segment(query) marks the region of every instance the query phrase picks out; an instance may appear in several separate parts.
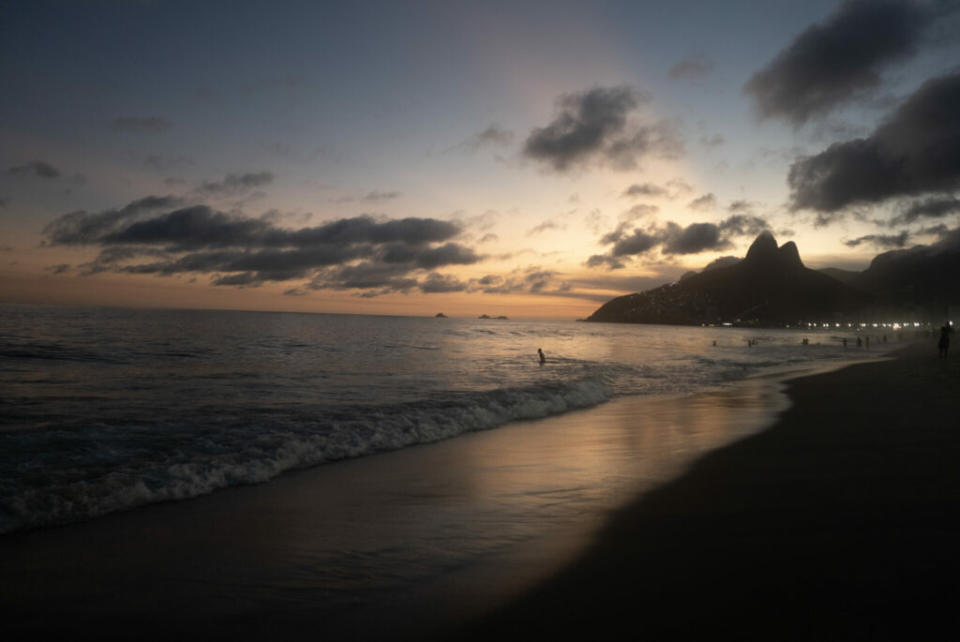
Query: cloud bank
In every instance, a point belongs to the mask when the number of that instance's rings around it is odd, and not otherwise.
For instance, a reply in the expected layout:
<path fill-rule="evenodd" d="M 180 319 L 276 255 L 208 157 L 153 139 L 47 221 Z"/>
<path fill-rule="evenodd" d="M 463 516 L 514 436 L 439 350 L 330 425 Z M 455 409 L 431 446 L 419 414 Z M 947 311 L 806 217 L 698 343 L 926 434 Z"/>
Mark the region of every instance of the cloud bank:
<path fill-rule="evenodd" d="M 304 287 L 311 289 L 360 289 L 369 294 L 416 289 L 426 292 L 450 291 L 455 282 L 441 275 L 429 276 L 443 266 L 475 264 L 483 258 L 472 249 L 452 241 L 462 232 L 458 224 L 431 218 L 408 218 L 383 221 L 367 216 L 340 219 L 317 226 L 293 230 L 277 226 L 270 217 L 249 218 L 218 211 L 205 204 L 179 207 L 181 200 L 172 196 L 151 196 L 132 202 L 122 208 L 91 213 L 81 211 L 61 215 L 43 230 L 46 246 L 89 246 L 101 248 L 95 260 L 79 266 L 85 276 L 105 271 L 163 276 L 208 274 L 213 285 L 250 287 L 273 281 L 309 279 Z"/>
<path fill-rule="evenodd" d="M 912 1 L 890 0 L 847 0 L 822 22 L 811 26 L 803 32 L 767 66 L 753 75 L 744 86 L 743 92 L 753 98 L 760 118 L 783 118 L 798 127 L 813 118 L 822 116 L 842 104 L 867 94 L 881 84 L 881 70 L 892 63 L 910 57 L 917 49 L 925 29 L 937 14 L 932 6 Z"/>
<path fill-rule="evenodd" d="M 788 177 L 792 210 L 808 209 L 831 214 L 853 204 L 876 203 L 896 197 L 916 197 L 927 193 L 948 192 L 960 189 L 960 74 L 956 72 L 927 81 L 869 136 L 834 144 L 819 154 L 799 159 L 791 166 Z"/>

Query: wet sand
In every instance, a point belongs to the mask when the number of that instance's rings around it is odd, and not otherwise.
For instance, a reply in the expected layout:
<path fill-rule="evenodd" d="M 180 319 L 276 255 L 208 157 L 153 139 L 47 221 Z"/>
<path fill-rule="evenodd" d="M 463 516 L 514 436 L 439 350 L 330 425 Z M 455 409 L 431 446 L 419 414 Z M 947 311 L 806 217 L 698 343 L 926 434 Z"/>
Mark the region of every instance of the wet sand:
<path fill-rule="evenodd" d="M 608 639 L 866 640 L 957 639 L 960 589 L 960 357 L 937 360 L 934 340 L 909 347 L 894 360 L 859 365 L 790 382 L 787 392 L 794 404 L 772 428 L 706 455 L 682 477 L 666 484 L 617 513 L 576 562 L 492 616 L 446 631 L 448 639 L 549 639 L 556 636 Z"/>
<path fill-rule="evenodd" d="M 577 559 L 612 516 L 639 496 L 682 474 L 702 454 L 764 429 L 787 404 L 776 378 L 753 378 L 720 391 L 690 396 L 618 399 L 598 407 L 538 421 L 524 422 L 427 446 L 300 471 L 262 485 L 224 490 L 199 499 L 151 506 L 74 525 L 7 535 L 0 539 L 0 607 L 7 614 L 4 630 L 19 637 L 93 633 L 100 639 L 174 639 L 184 637 L 214 639 L 298 639 L 308 634 L 329 639 L 416 639 L 459 627 L 512 602 Z"/>

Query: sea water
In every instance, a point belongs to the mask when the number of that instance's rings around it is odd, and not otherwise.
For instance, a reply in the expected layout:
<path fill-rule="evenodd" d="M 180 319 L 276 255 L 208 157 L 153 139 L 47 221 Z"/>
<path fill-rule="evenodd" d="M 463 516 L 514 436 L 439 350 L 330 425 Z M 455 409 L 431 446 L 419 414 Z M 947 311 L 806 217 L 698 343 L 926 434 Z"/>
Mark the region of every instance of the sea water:
<path fill-rule="evenodd" d="M 224 487 L 267 481 L 285 471 L 424 444 L 517 421 L 548 416 L 600 404 L 617 396 L 691 393 L 725 385 L 763 371 L 868 355 L 843 347 L 841 332 L 682 327 L 477 319 L 334 315 L 288 313 L 0 305 L 0 532 L 81 520 L 152 502 L 191 498 Z M 546 353 L 546 364 L 539 364 L 537 348 Z"/>

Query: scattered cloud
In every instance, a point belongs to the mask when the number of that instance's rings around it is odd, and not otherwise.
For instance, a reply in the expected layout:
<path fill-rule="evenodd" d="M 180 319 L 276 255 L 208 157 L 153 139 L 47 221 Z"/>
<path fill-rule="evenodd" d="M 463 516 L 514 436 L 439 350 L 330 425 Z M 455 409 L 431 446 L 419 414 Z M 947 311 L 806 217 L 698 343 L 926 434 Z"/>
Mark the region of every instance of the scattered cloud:
<path fill-rule="evenodd" d="M 669 221 L 662 225 L 650 225 L 645 228 L 635 228 L 631 230 L 629 223 L 623 223 L 600 239 L 600 245 L 613 245 L 606 254 L 593 255 L 586 260 L 587 267 L 606 267 L 611 270 L 625 267 L 625 258 L 649 254 L 657 250 L 663 255 L 685 255 L 724 250 L 732 246 L 732 239 L 739 237 L 753 237 L 761 231 L 769 229 L 769 224 L 760 217 L 738 214 L 716 223 L 695 223 L 685 226 Z"/>
<path fill-rule="evenodd" d="M 370 202 L 375 202 L 398 199 L 401 195 L 401 192 L 397 191 L 385 191 L 373 190 L 362 197 L 361 201 Z"/>
<path fill-rule="evenodd" d="M 44 179 L 56 179 L 61 176 L 61 172 L 57 168 L 46 162 L 41 160 L 35 160 L 30 162 L 8 168 L 5 172 L 9 175 L 21 177 L 34 177 Z"/>
<path fill-rule="evenodd" d="M 707 193 L 689 202 L 687 206 L 690 209 L 701 211 L 708 211 L 716 208 L 717 204 L 717 198 L 711 193 Z"/>
<path fill-rule="evenodd" d="M 630 223 L 646 217 L 652 216 L 658 212 L 660 208 L 655 205 L 647 204 L 638 204 L 633 206 L 626 211 L 621 213 L 617 219 L 622 223 Z"/>
<path fill-rule="evenodd" d="M 799 127 L 812 118 L 822 116 L 843 103 L 868 95 L 880 85 L 882 68 L 911 56 L 919 46 L 924 29 L 936 15 L 931 6 L 912 1 L 888 0 L 846 0 L 822 22 L 809 27 L 764 68 L 753 75 L 744 86 L 744 93 L 753 97 L 760 118 L 782 118 Z"/>
<path fill-rule="evenodd" d="M 571 284 L 563 279 L 562 275 L 552 270 L 545 269 L 540 266 L 531 266 L 514 270 L 504 275 L 489 274 L 477 279 L 472 279 L 466 284 L 468 292 L 479 292 L 487 294 L 518 294 L 516 293 L 547 295 L 569 295 Z"/>
<path fill-rule="evenodd" d="M 558 100 L 558 114 L 547 126 L 534 129 L 525 141 L 523 154 L 560 172 L 591 162 L 607 164 L 622 170 L 635 168 L 639 159 L 647 155 L 674 158 L 682 153 L 682 142 L 672 126 L 665 121 L 650 125 L 638 125 L 629 123 L 629 117 L 641 104 L 649 101 L 649 97 L 629 87 L 622 87 L 596 88 L 583 92 L 563 95 Z"/>
<path fill-rule="evenodd" d="M 157 154 L 150 154 L 145 157 L 143 162 L 145 166 L 155 170 L 165 172 L 193 166 L 196 161 L 191 157 L 182 155 L 169 157 Z"/>
<path fill-rule="evenodd" d="M 791 189 L 791 206 L 793 210 L 808 209 L 830 214 L 854 204 L 876 203 L 895 197 L 916 196 L 926 193 L 960 190 L 960 71 L 955 73 L 928 80 L 914 93 L 879 127 L 870 136 L 834 144 L 821 153 L 797 160 L 790 168 L 788 182 Z M 828 223 L 832 216 L 824 216 L 824 221 Z"/>
<path fill-rule="evenodd" d="M 910 237 L 908 231 L 903 231 L 895 235 L 882 235 L 872 234 L 859 237 L 855 239 L 844 241 L 844 244 L 849 247 L 856 247 L 862 244 L 869 244 L 879 248 L 889 249 L 890 248 L 904 248 Z"/>
<path fill-rule="evenodd" d="M 505 129 L 496 124 L 492 124 L 485 129 L 473 135 L 466 140 L 452 147 L 447 151 L 458 150 L 473 153 L 485 148 L 506 148 L 513 144 L 515 139 L 515 135 L 513 131 Z"/>
<path fill-rule="evenodd" d="M 888 222 L 892 226 L 911 223 L 917 220 L 927 218 L 942 218 L 954 214 L 960 213 L 960 199 L 952 196 L 948 197 L 934 197 L 912 203 L 905 209 Z"/>
<path fill-rule="evenodd" d="M 670 179 L 666 184 L 666 186 L 670 191 L 669 197 L 672 199 L 682 196 L 688 195 L 694 192 L 694 187 L 682 179 L 678 178 Z"/>
<path fill-rule="evenodd" d="M 172 123 L 166 119 L 154 116 L 146 117 L 131 117 L 117 117 L 112 120 L 110 126 L 115 131 L 124 133 L 145 134 L 152 134 L 163 133 L 167 131 L 172 127 Z"/>
<path fill-rule="evenodd" d="M 275 177 L 273 173 L 268 171 L 239 174 L 230 173 L 226 175 L 223 180 L 210 182 L 205 181 L 197 188 L 196 192 L 209 196 L 234 196 L 272 183 Z"/>
<path fill-rule="evenodd" d="M 672 79 L 692 80 L 698 80 L 712 73 L 714 66 L 714 62 L 703 53 L 698 54 L 674 64 L 670 69 L 669 74 Z"/>
<path fill-rule="evenodd" d="M 648 182 L 640 184 L 632 184 L 622 194 L 623 197 L 661 197 L 666 196 L 670 193 L 666 188 Z"/>
<path fill-rule="evenodd" d="M 527 232 L 527 236 L 533 236 L 547 231 L 556 230 L 565 230 L 567 226 L 559 224 L 549 219 L 532 228 Z"/>

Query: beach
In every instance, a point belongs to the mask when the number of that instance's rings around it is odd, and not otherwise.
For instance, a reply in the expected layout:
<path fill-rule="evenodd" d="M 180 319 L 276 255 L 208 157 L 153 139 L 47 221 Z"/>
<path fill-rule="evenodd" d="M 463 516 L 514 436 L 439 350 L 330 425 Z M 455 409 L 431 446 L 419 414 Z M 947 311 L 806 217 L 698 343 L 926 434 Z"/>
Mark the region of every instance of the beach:
<path fill-rule="evenodd" d="M 955 463 L 960 440 L 955 433 L 958 366 L 923 344 L 897 357 L 816 375 L 813 365 L 785 387 L 780 377 L 761 376 L 695 395 L 620 398 L 590 409 L 470 434 L 446 441 L 294 472 L 260 485 L 231 488 L 195 499 L 149 506 L 76 524 L 9 534 L 2 539 L 0 605 L 15 616 L 4 624 L 11 633 L 41 635 L 93 630 L 102 638 L 193 636 L 220 638 L 291 638 L 310 633 L 333 639 L 483 638 L 521 632 L 535 638 L 568 632 L 604 637 L 626 624 L 660 639 L 694 636 L 794 639 L 874 638 L 912 622 L 919 628 L 944 621 L 954 596 L 960 479 Z"/>
<path fill-rule="evenodd" d="M 960 364 L 955 357 L 938 361 L 932 341 L 915 344 L 888 361 L 856 365 L 834 372 L 791 381 L 787 392 L 793 404 L 770 429 L 707 455 L 683 476 L 651 492 L 617 514 L 574 564 L 492 617 L 449 634 L 451 638 L 489 639 L 505 633 L 544 639 L 559 634 L 610 639 L 627 627 L 630 637 L 649 639 L 861 640 L 954 639 L 958 622 L 956 604 L 960 582 L 960 437 L 958 415 Z"/>

